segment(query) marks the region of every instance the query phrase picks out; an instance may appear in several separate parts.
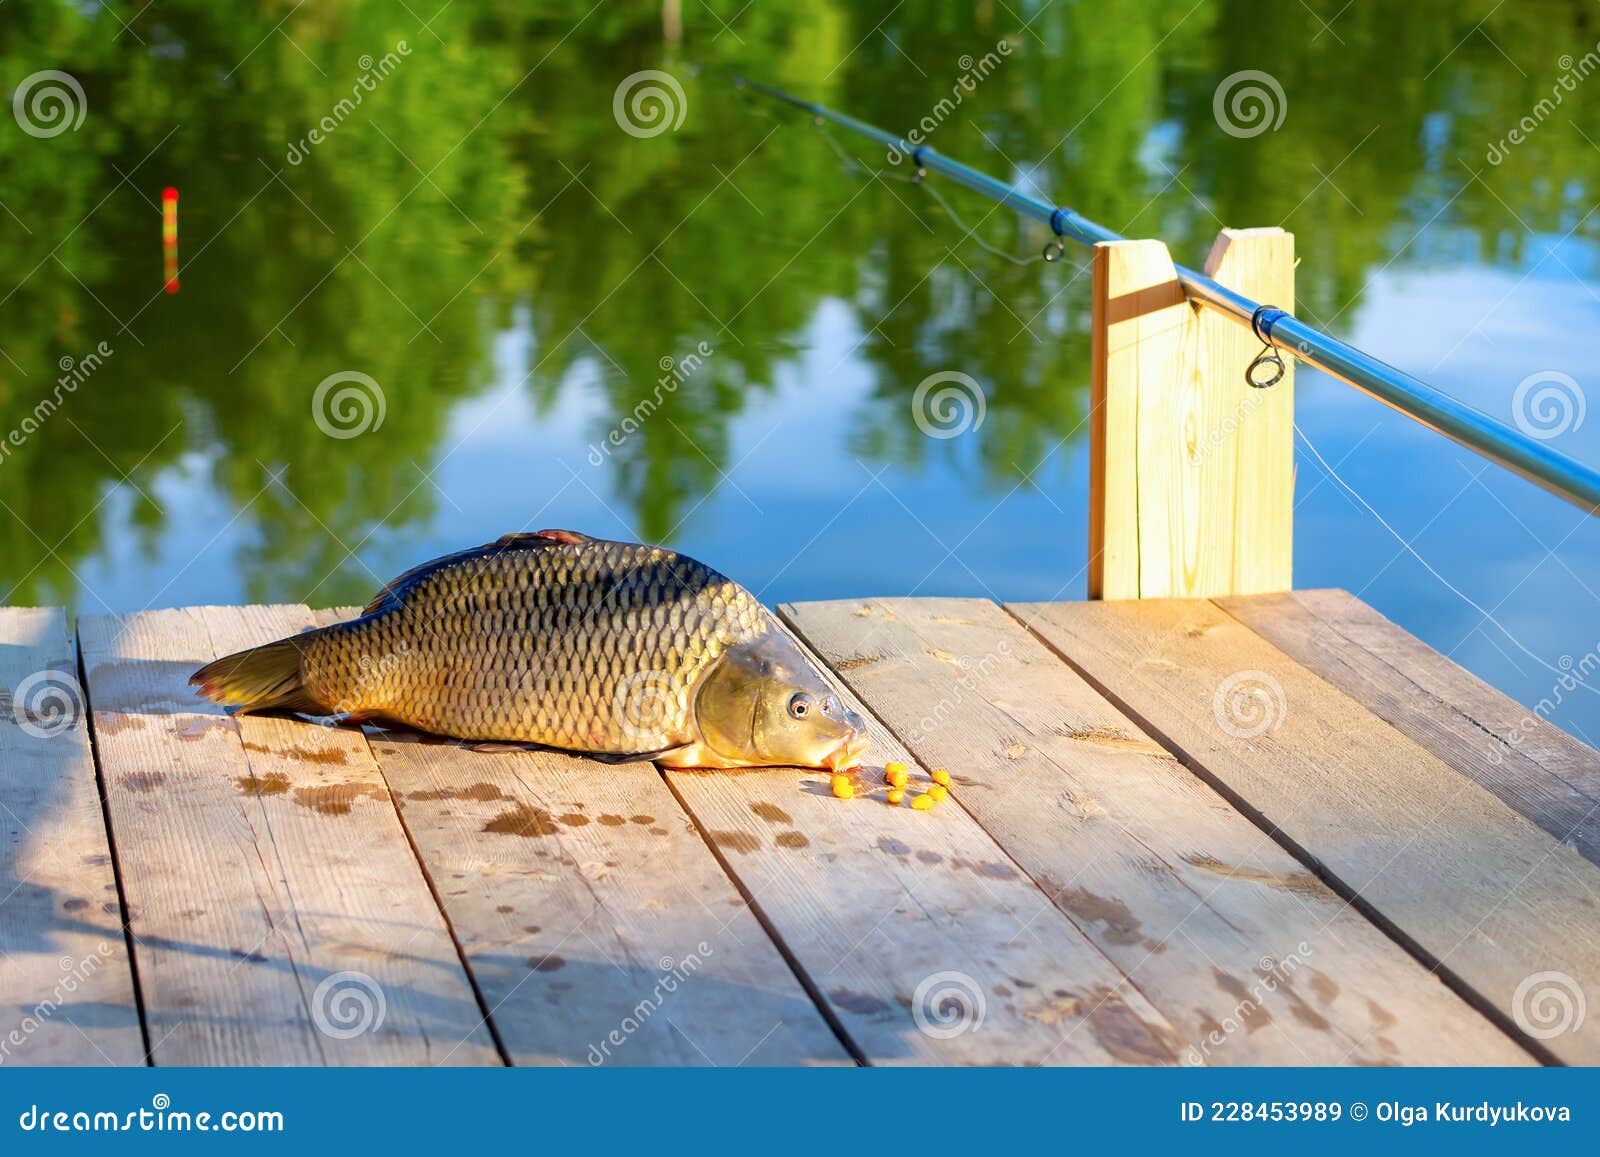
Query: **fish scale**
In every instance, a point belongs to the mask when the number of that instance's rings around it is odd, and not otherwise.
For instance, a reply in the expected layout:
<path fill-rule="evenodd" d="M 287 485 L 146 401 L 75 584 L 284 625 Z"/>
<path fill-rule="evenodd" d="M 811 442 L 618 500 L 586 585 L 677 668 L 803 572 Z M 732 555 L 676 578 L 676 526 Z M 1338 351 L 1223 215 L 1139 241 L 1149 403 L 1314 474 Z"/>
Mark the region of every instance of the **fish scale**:
<path fill-rule="evenodd" d="M 673 767 L 850 766 L 866 748 L 865 721 L 845 707 L 823 673 L 745 588 L 701 563 L 658 547 L 594 540 L 567 530 L 515 535 L 412 568 L 384 589 L 359 618 L 223 656 L 196 671 L 189 681 L 212 701 L 247 710 L 285 709 L 316 715 L 342 714 L 390 721 L 457 738 L 529 742 L 601 756 L 654 758 Z"/>
<path fill-rule="evenodd" d="M 619 753 L 662 750 L 690 741 L 691 694 L 701 676 L 729 646 L 770 631 L 767 613 L 743 588 L 707 566 L 660 548 L 601 541 L 521 541 L 515 538 L 448 558 L 399 578 L 361 619 L 321 631 L 302 647 L 305 683 L 317 698 L 352 714 L 384 717 L 449 735 Z"/>

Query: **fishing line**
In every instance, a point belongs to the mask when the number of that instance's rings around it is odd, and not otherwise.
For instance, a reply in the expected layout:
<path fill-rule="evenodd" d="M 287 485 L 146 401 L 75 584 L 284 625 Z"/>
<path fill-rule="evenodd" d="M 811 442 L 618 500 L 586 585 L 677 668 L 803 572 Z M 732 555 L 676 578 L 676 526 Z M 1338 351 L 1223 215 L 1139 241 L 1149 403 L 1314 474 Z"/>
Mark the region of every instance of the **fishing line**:
<path fill-rule="evenodd" d="M 825 123 L 817 124 L 813 121 L 814 127 L 840 159 L 845 169 L 917 186 L 934 200 L 971 242 L 992 255 L 1018 266 L 1026 266 L 1038 261 L 1051 260 L 1043 256 L 1020 258 L 996 247 L 979 237 L 943 196 L 923 176 L 922 170 L 918 169 L 916 176 L 905 176 L 891 170 L 874 168 L 850 153 L 834 138 Z"/>
<path fill-rule="evenodd" d="M 1425 559 L 1373 506 L 1342 478 L 1320 453 L 1296 421 L 1294 425 L 1295 432 L 1328 476 L 1373 516 L 1401 545 L 1406 551 L 1446 588 L 1497 628 L 1517 649 L 1538 664 L 1559 677 L 1566 675 L 1566 671 L 1550 663 L 1532 651 L 1518 639 L 1489 611 L 1452 583 Z M 1600 691 L 1577 679 L 1577 685 L 1593 694 L 1600 695 Z"/>
<path fill-rule="evenodd" d="M 935 200 L 946 213 L 971 241 L 987 252 L 1018 266 L 1024 267 L 1036 262 L 1050 262 L 1055 259 L 1042 255 L 1025 258 L 1020 258 L 999 249 L 986 242 L 967 226 L 957 213 L 934 187 L 926 181 L 916 181 L 926 193 Z"/>
<path fill-rule="evenodd" d="M 924 179 L 920 168 L 915 176 L 906 176 L 888 169 L 876 168 L 846 150 L 828 129 L 827 122 L 812 117 L 812 126 L 835 154 L 846 172 L 919 186 L 935 202 L 970 241 L 986 252 L 1019 267 L 1024 267 L 1039 261 L 1054 261 L 1052 257 L 1042 255 L 1022 258 L 993 246 L 978 235 L 940 193 Z M 792 123 L 779 118 L 765 106 L 746 98 L 742 100 L 747 110 L 782 124 Z"/>

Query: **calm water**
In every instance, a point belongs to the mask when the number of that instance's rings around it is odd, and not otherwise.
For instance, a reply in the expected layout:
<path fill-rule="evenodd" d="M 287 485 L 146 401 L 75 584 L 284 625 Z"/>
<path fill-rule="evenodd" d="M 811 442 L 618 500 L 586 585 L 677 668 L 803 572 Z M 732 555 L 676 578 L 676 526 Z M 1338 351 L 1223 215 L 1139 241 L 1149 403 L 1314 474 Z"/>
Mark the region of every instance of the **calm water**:
<path fill-rule="evenodd" d="M 83 122 L 51 136 L 0 130 L 0 393 L 14 438 L 0 461 L 0 595 L 9 603 L 65 602 L 87 613 L 218 601 L 355 602 L 412 562 L 524 528 L 552 526 L 666 542 L 726 569 L 770 601 L 869 594 L 1082 597 L 1086 548 L 1088 289 L 1082 258 L 1042 262 L 1043 232 L 944 183 L 932 194 L 891 174 L 875 148 L 738 95 L 728 77 L 744 71 L 904 132 L 990 54 L 994 63 L 930 133 L 940 149 L 1133 235 L 1157 235 L 1196 265 L 1220 226 L 1282 224 L 1298 234 L 1300 314 L 1509 421 L 1518 384 L 1537 372 L 1569 374 L 1579 402 L 1600 354 L 1600 100 L 1536 109 L 1600 37 L 1593 3 L 1172 2 L 1042 3 L 511 3 L 116 4 L 11 0 L 0 11 L 4 85 L 59 69 L 82 87 Z M 1299 447 L 1296 585 L 1346 587 L 1526 703 L 1535 703 L 1600 640 L 1599 528 L 1575 511 L 1316 373 L 1301 371 L 1298 421 L 1315 452 Z M 913 420 L 912 392 L 938 371 L 967 373 L 987 394 L 983 424 L 954 439 L 927 438 Z M 1284 90 L 1282 127 L 1251 138 L 1223 132 L 1212 105 L 1222 77 L 1266 69 Z M 647 137 L 624 132 L 613 105 L 620 83 L 643 69 L 669 73 L 678 127 Z M 181 289 L 163 293 L 161 194 L 179 190 Z M 1556 720 L 1600 740 L 1600 687 L 1565 693 Z M 1600 461 L 1600 421 L 1570 414 L 1555 446 Z M 1522 144 L 1504 143 L 1522 117 L 1537 118 Z"/>

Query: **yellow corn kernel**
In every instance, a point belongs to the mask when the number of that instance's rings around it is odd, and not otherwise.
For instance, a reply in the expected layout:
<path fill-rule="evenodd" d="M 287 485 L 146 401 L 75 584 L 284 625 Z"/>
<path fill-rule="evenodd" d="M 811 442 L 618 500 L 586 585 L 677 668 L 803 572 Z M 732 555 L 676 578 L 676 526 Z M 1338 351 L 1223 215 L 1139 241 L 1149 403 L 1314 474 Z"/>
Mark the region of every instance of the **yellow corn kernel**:
<path fill-rule="evenodd" d="M 887 800 L 889 804 L 898 805 L 903 801 L 906 793 L 904 787 L 897 786 L 890 789 L 887 793 Z"/>
<path fill-rule="evenodd" d="M 909 776 L 904 764 L 892 763 L 885 768 L 885 781 L 895 787 L 903 787 L 907 784 Z"/>
<path fill-rule="evenodd" d="M 897 761 L 891 761 L 885 765 L 885 773 L 891 775 L 897 773 L 903 774 L 907 773 L 908 768 L 905 763 Z"/>
<path fill-rule="evenodd" d="M 939 783 L 935 783 L 927 790 L 926 795 L 936 802 L 942 801 L 947 797 L 948 791 L 947 787 Z"/>
<path fill-rule="evenodd" d="M 947 788 L 950 783 L 950 774 L 944 769 L 935 769 L 929 774 L 934 783 Z"/>
<path fill-rule="evenodd" d="M 836 798 L 847 799 L 853 798 L 855 793 L 853 784 L 849 775 L 836 773 L 832 775 L 830 780 L 832 793 Z"/>
<path fill-rule="evenodd" d="M 911 801 L 911 808 L 918 810 L 930 810 L 935 802 L 931 795 L 927 794 L 922 794 L 914 797 Z"/>

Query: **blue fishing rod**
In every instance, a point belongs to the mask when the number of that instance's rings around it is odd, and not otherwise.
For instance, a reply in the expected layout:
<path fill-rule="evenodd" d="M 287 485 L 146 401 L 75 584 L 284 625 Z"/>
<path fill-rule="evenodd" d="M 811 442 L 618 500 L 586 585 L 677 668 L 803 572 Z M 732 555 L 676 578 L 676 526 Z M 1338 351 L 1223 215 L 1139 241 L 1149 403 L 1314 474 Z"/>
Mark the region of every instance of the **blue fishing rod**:
<path fill-rule="evenodd" d="M 1251 329 L 1269 347 L 1300 359 L 1592 514 L 1600 507 L 1600 473 L 1456 398 L 1268 304 L 1255 302 L 1193 269 L 1178 264 L 1176 274 L 1188 299 Z M 916 168 L 941 175 L 1049 227 L 1056 236 L 1086 246 L 1127 239 L 1072 210 L 1037 200 L 986 174 L 860 120 L 761 83 L 738 76 L 734 84 L 806 112 L 819 121 L 839 125 L 909 159 Z"/>

